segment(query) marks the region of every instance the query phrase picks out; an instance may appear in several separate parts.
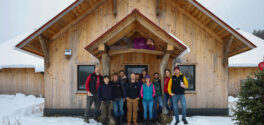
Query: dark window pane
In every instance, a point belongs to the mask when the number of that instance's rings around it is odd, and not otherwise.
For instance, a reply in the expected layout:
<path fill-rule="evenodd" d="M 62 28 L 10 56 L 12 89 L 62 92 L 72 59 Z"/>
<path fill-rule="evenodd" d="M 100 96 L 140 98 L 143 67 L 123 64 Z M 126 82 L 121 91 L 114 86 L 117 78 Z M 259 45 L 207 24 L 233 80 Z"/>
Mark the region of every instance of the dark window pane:
<path fill-rule="evenodd" d="M 95 66 L 93 65 L 79 65 L 78 68 L 78 90 L 85 90 L 85 82 L 87 78 L 89 75 L 89 74 L 93 73 L 93 72 L 95 68 Z"/>
<path fill-rule="evenodd" d="M 181 71 L 183 74 L 183 76 L 184 74 L 187 80 L 188 80 L 189 86 L 187 90 L 195 90 L 195 66 L 193 65 L 181 65 L 179 66 L 181 70 Z"/>
<path fill-rule="evenodd" d="M 125 68 L 126 72 L 125 70 L 127 76 L 130 77 L 130 74 L 133 73 L 137 73 L 141 74 L 141 72 L 144 68 L 147 72 L 148 70 L 147 65 L 126 65 Z"/>

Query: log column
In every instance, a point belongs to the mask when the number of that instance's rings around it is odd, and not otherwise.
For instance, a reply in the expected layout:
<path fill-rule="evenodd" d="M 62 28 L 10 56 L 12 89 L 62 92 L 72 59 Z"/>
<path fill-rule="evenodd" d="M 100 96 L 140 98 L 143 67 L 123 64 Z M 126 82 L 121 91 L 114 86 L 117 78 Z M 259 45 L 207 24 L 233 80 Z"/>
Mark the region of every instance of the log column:
<path fill-rule="evenodd" d="M 100 53 L 101 52 L 102 53 L 101 58 L 102 70 L 102 74 L 105 75 L 110 75 L 110 58 L 105 45 L 104 44 L 100 44 L 102 45 L 99 45 L 98 49 Z"/>
<path fill-rule="evenodd" d="M 160 64 L 160 71 L 161 85 L 162 90 L 164 87 L 164 81 L 165 75 L 164 70 L 168 67 L 168 63 L 170 55 L 170 53 L 165 53 L 163 56 L 162 60 Z M 164 91 L 162 91 L 162 95 L 164 95 Z"/>
<path fill-rule="evenodd" d="M 105 75 L 110 75 L 110 58 L 106 52 L 102 53 L 102 60 L 101 58 L 102 64 L 102 74 Z"/>

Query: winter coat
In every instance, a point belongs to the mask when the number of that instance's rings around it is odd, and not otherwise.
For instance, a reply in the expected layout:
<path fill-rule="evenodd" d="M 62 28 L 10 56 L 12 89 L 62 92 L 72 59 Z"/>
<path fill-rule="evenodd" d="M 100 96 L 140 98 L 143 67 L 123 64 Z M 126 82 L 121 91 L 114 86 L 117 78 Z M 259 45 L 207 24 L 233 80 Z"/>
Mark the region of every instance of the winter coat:
<path fill-rule="evenodd" d="M 124 98 L 125 98 L 124 86 L 123 86 L 119 80 L 115 81 L 112 81 L 113 91 L 113 99 Z"/>
<path fill-rule="evenodd" d="M 152 80 L 154 81 L 152 82 L 155 87 L 156 95 L 154 96 L 162 96 L 161 82 L 160 79 L 154 79 L 156 80 Z"/>
<path fill-rule="evenodd" d="M 170 80 L 168 86 L 168 91 L 171 96 L 172 93 L 177 94 L 184 94 L 185 92 L 185 88 L 181 87 L 181 83 L 183 83 L 188 89 L 188 82 L 185 76 L 181 73 L 180 72 L 179 76 L 173 75 Z"/>
<path fill-rule="evenodd" d="M 100 74 L 98 75 L 94 72 L 88 76 L 86 80 L 85 85 L 86 91 L 89 91 L 93 94 L 95 94 L 97 91 L 100 85 L 100 83 L 103 83 L 103 78 Z"/>
<path fill-rule="evenodd" d="M 145 83 L 146 84 L 143 84 L 140 91 L 141 95 L 141 98 L 142 96 L 143 100 L 148 101 L 153 100 L 153 99 L 155 95 L 155 87 L 151 82 L 149 86 Z"/>
<path fill-rule="evenodd" d="M 138 83 L 139 82 L 130 83 L 132 82 L 128 83 L 125 90 L 126 90 L 126 97 L 133 99 L 140 97 L 140 87 Z"/>
<path fill-rule="evenodd" d="M 108 101 L 113 100 L 113 87 L 111 83 L 107 84 L 103 83 L 104 84 L 101 84 L 98 90 L 98 97 L 100 101 Z"/>
<path fill-rule="evenodd" d="M 164 93 L 168 93 L 168 84 L 170 79 L 171 78 L 166 76 L 164 80 L 164 88 L 163 89 Z"/>

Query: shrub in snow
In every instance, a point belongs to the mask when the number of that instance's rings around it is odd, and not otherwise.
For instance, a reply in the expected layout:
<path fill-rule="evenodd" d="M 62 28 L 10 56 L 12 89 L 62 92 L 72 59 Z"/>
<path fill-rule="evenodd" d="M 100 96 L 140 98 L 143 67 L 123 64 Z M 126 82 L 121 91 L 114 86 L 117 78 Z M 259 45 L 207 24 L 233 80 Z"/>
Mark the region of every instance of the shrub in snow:
<path fill-rule="evenodd" d="M 2 123 L 2 125 L 21 125 L 21 121 L 20 123 L 19 119 L 16 118 L 14 122 L 12 123 L 9 118 L 10 117 L 4 117 Z"/>
<path fill-rule="evenodd" d="M 258 71 L 257 73 L 253 74 L 256 77 L 248 77 L 241 87 L 240 93 L 239 93 L 236 107 L 234 111 L 234 119 L 232 120 L 236 120 L 238 125 L 264 125 L 264 71 Z"/>

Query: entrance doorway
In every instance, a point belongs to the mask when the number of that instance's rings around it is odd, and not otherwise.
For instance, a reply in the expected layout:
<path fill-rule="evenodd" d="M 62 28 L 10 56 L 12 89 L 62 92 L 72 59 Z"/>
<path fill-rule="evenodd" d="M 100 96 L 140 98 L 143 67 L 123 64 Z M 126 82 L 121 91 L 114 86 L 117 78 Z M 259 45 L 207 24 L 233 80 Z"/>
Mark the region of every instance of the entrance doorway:
<path fill-rule="evenodd" d="M 137 73 L 141 74 L 141 72 L 144 68 L 147 72 L 148 74 L 148 66 L 146 65 L 125 65 L 125 72 L 128 77 L 130 77 L 130 74 L 133 73 Z"/>

